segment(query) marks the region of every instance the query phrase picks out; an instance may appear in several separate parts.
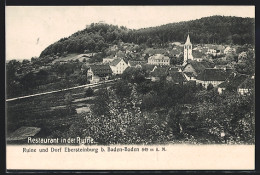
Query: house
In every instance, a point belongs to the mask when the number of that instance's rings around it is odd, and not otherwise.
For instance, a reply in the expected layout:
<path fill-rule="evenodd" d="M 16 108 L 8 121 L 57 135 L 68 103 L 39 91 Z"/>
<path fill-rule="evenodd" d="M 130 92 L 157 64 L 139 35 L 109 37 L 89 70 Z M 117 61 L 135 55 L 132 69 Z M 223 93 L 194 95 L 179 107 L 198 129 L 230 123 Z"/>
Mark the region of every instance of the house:
<path fill-rule="evenodd" d="M 174 42 L 170 44 L 173 45 L 177 45 L 178 46 L 182 44 L 179 42 Z"/>
<path fill-rule="evenodd" d="M 217 86 L 225 81 L 231 73 L 231 71 L 229 70 L 220 69 L 212 68 L 207 68 L 202 71 L 202 72 L 198 74 L 196 81 L 197 84 L 201 83 L 206 89 L 210 83 L 211 84 L 213 85 L 213 87 L 217 87 Z"/>
<path fill-rule="evenodd" d="M 208 49 L 207 54 L 213 55 L 214 56 L 221 55 L 222 54 L 224 50 L 223 46 L 219 45 L 215 45 L 209 44 L 207 45 Z"/>
<path fill-rule="evenodd" d="M 149 74 L 150 76 L 150 73 L 155 69 L 153 68 L 158 67 L 156 65 L 144 64 L 142 66 L 142 70 L 144 70 L 148 76 Z"/>
<path fill-rule="evenodd" d="M 182 72 L 182 69 L 181 68 L 183 67 L 179 66 L 171 66 L 173 67 L 169 67 L 168 72 Z"/>
<path fill-rule="evenodd" d="M 175 47 L 173 49 L 169 51 L 169 55 L 172 55 L 174 57 L 179 57 L 182 52 L 183 51 L 179 48 Z"/>
<path fill-rule="evenodd" d="M 237 92 L 242 95 L 248 94 L 250 92 L 254 89 L 254 86 L 255 82 L 254 77 L 248 77 L 245 81 L 238 86 Z"/>
<path fill-rule="evenodd" d="M 111 77 L 112 73 L 112 71 L 109 65 L 105 64 L 92 64 L 94 65 L 90 65 L 88 70 L 87 72 L 87 76 L 91 83 L 95 83 L 100 81 L 101 80 L 106 80 Z"/>
<path fill-rule="evenodd" d="M 238 56 L 238 57 L 239 62 L 242 62 L 246 60 L 247 58 L 247 53 L 245 52 L 241 52 Z"/>
<path fill-rule="evenodd" d="M 224 51 L 224 54 L 228 54 L 231 53 L 236 52 L 236 49 L 234 48 L 229 47 L 231 46 L 227 46 Z"/>
<path fill-rule="evenodd" d="M 128 66 L 131 67 L 142 67 L 142 65 L 147 63 L 147 61 L 128 61 Z"/>
<path fill-rule="evenodd" d="M 148 58 L 148 64 L 157 65 L 170 65 L 170 58 L 167 56 L 165 56 L 161 54 L 157 54 Z"/>
<path fill-rule="evenodd" d="M 218 87 L 218 93 L 221 94 L 228 88 L 230 90 L 236 91 L 240 94 L 243 95 L 249 92 L 253 89 L 254 85 L 254 77 L 249 77 L 248 75 L 237 73 L 233 73 L 232 72 L 225 82 L 221 83 Z"/>
<path fill-rule="evenodd" d="M 166 78 L 167 81 L 172 82 L 176 84 L 182 84 L 188 81 L 183 72 L 175 71 L 170 71 L 169 70 L 168 75 Z"/>
<path fill-rule="evenodd" d="M 166 77 L 168 73 L 168 69 L 170 68 L 163 66 L 157 67 L 156 65 L 152 71 L 151 71 L 150 75 L 151 81 L 159 81 L 162 77 Z"/>
<path fill-rule="evenodd" d="M 152 56 L 158 54 L 162 54 L 162 55 L 167 53 L 167 50 L 166 49 L 158 48 L 157 49 L 153 48 L 147 48 L 144 52 L 144 54 L 149 54 L 147 55 Z"/>
<path fill-rule="evenodd" d="M 184 75 L 188 81 L 196 81 L 196 77 L 193 72 L 184 72 L 183 71 Z"/>
<path fill-rule="evenodd" d="M 202 52 L 198 50 L 193 50 L 193 54 L 192 52 L 193 56 L 193 60 L 200 62 L 201 62 L 206 55 Z"/>
<path fill-rule="evenodd" d="M 118 46 L 117 45 L 113 45 L 109 47 L 110 51 L 117 51 L 118 50 Z"/>
<path fill-rule="evenodd" d="M 128 66 L 128 64 L 121 58 L 117 58 L 113 60 L 109 65 L 114 75 L 115 74 L 122 74 L 124 71 Z"/>
<path fill-rule="evenodd" d="M 116 58 L 112 58 L 108 57 L 107 58 L 103 58 L 103 63 L 110 63 Z"/>
<path fill-rule="evenodd" d="M 214 66 L 213 64 L 205 61 L 197 62 L 199 61 L 191 61 L 191 60 L 184 66 L 183 71 L 184 73 L 191 72 L 191 73 L 189 73 L 190 76 L 191 74 L 192 73 L 194 76 L 195 77 L 205 69 L 208 68 L 213 68 Z"/>

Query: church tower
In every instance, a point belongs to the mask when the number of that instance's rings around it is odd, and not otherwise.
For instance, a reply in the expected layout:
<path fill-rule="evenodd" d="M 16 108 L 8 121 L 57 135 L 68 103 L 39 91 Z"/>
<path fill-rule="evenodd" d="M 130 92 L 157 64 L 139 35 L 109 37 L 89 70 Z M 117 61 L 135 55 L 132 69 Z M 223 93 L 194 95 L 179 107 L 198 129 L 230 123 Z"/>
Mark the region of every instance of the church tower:
<path fill-rule="evenodd" d="M 192 51 L 192 43 L 190 42 L 190 38 L 188 33 L 187 39 L 184 45 L 184 60 L 183 65 L 186 65 L 187 63 L 187 61 L 188 59 L 193 60 Z"/>

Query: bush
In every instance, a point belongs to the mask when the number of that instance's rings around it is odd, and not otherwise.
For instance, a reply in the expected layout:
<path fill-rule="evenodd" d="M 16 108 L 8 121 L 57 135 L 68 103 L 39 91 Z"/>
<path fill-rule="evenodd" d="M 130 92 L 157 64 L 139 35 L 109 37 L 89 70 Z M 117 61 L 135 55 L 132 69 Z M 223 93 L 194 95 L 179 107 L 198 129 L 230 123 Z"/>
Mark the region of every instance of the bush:
<path fill-rule="evenodd" d="M 210 83 L 207 87 L 207 89 L 208 91 L 214 89 L 214 86 L 211 84 Z"/>
<path fill-rule="evenodd" d="M 85 93 L 85 97 L 90 97 L 94 95 L 94 93 L 93 89 L 89 87 L 86 91 Z"/>

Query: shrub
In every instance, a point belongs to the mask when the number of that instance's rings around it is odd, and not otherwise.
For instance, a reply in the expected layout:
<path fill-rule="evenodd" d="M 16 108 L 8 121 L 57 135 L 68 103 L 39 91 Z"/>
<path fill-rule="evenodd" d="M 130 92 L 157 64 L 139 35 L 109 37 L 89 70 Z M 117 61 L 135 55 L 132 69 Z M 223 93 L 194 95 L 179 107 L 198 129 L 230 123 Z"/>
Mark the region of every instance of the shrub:
<path fill-rule="evenodd" d="M 89 87 L 86 91 L 85 93 L 85 97 L 90 97 L 94 95 L 94 93 L 93 89 Z"/>

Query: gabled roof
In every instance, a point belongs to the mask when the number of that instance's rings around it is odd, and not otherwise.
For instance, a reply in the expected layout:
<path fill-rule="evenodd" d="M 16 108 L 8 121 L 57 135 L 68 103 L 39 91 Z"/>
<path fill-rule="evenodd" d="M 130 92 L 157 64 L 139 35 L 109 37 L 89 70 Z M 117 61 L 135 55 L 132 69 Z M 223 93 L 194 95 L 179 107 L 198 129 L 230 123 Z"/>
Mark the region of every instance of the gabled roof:
<path fill-rule="evenodd" d="M 123 59 L 119 58 L 117 58 L 113 60 L 110 64 L 110 66 L 115 66 Z"/>
<path fill-rule="evenodd" d="M 183 73 L 181 72 L 171 72 L 167 78 L 167 80 L 171 81 L 175 83 L 180 83 L 188 81 L 187 80 Z"/>
<path fill-rule="evenodd" d="M 196 73 L 200 73 L 201 72 L 207 68 L 213 68 L 214 66 L 214 65 L 208 62 L 203 61 L 199 62 L 190 60 L 189 61 L 187 65 L 185 65 L 184 70 L 186 66 L 191 65 L 194 69 L 196 72 Z"/>
<path fill-rule="evenodd" d="M 170 67 L 169 70 L 169 72 L 178 72 L 180 68 L 176 67 Z"/>
<path fill-rule="evenodd" d="M 185 44 L 186 45 L 192 45 L 192 42 L 191 44 L 190 39 L 189 34 L 188 34 Z"/>
<path fill-rule="evenodd" d="M 128 61 L 128 63 L 132 68 L 132 66 L 141 65 L 147 63 L 147 61 Z"/>
<path fill-rule="evenodd" d="M 157 54 L 155 55 L 150 57 L 147 59 L 151 59 L 162 60 L 169 60 L 171 59 L 167 56 L 165 56 L 161 54 Z"/>
<path fill-rule="evenodd" d="M 184 74 L 185 74 L 189 77 L 195 77 L 194 73 L 192 72 L 184 72 Z"/>
<path fill-rule="evenodd" d="M 157 67 L 152 73 L 151 71 L 151 76 L 156 77 L 166 76 L 168 73 L 168 67 Z"/>
<path fill-rule="evenodd" d="M 230 74 L 230 72 L 223 69 L 209 68 L 206 69 L 197 76 L 198 81 L 199 80 L 206 81 L 225 81 L 228 77 Z"/>
<path fill-rule="evenodd" d="M 150 55 L 159 54 L 163 54 L 167 52 L 167 50 L 166 49 L 158 48 L 157 49 L 151 48 L 147 48 L 144 52 L 144 54 L 152 54 Z"/>
<path fill-rule="evenodd" d="M 153 70 L 156 65 L 147 64 L 143 64 L 145 65 L 142 65 L 142 69 L 149 72 Z"/>
<path fill-rule="evenodd" d="M 90 68 L 95 75 L 104 74 L 112 74 L 112 71 L 109 65 L 105 64 L 92 64 L 94 65 L 90 65 Z"/>
<path fill-rule="evenodd" d="M 231 74 L 230 74 L 226 81 L 220 84 L 219 87 L 223 88 L 227 88 L 225 87 L 229 86 L 234 88 L 238 88 L 241 84 L 242 86 L 243 81 L 244 83 L 247 78 L 248 80 L 248 76 L 244 74 L 237 73 L 233 73 Z"/>

